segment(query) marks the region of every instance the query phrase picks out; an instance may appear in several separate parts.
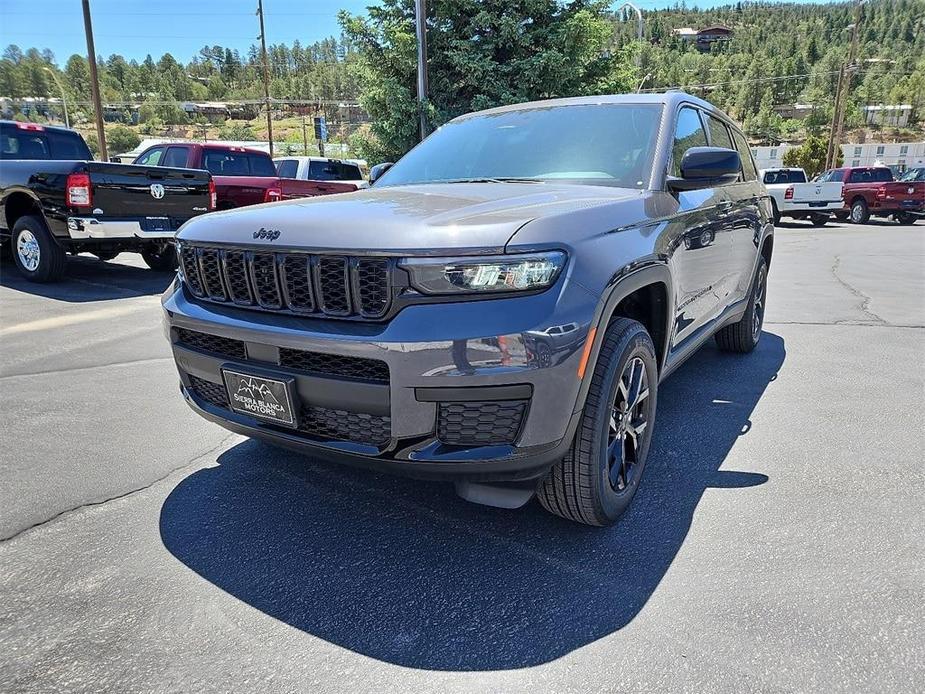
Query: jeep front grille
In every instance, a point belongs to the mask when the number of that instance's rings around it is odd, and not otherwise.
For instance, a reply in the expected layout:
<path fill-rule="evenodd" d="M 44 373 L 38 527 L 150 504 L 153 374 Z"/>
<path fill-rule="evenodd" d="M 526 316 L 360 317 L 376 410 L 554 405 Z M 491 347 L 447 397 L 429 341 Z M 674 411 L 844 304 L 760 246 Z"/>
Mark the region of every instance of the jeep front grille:
<path fill-rule="evenodd" d="M 386 317 L 392 304 L 392 287 L 393 261 L 387 258 L 313 254 L 289 251 L 269 252 L 202 246 L 181 242 L 177 245 L 184 284 L 195 297 L 213 302 L 261 310 L 309 316 L 376 320 Z"/>

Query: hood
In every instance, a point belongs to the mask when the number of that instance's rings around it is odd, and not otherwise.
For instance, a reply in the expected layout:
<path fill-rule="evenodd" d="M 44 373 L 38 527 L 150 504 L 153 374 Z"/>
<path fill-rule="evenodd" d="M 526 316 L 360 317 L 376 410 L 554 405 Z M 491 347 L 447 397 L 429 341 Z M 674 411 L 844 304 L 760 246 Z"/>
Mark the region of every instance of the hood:
<path fill-rule="evenodd" d="M 613 187 L 544 183 L 458 183 L 374 188 L 349 193 L 272 203 L 210 214 L 190 220 L 178 234 L 182 240 L 244 245 L 263 245 L 281 248 L 352 250 L 403 253 L 410 252 L 444 254 L 455 251 L 502 252 L 509 239 L 525 224 L 540 217 L 550 216 L 640 197 L 640 191 Z"/>

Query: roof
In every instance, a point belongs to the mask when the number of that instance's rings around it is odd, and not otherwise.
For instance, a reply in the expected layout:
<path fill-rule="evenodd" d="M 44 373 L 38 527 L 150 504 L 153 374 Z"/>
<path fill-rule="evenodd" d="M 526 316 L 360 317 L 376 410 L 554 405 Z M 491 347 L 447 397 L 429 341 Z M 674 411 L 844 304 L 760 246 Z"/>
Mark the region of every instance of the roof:
<path fill-rule="evenodd" d="M 639 93 L 557 98 L 502 106 L 462 115 L 457 117 L 453 121 L 463 120 L 474 116 L 491 115 L 522 110 L 581 105 L 638 104 L 655 104 L 675 107 L 685 102 L 694 104 L 708 110 L 720 112 L 717 108 L 705 100 L 682 91 L 669 91 L 657 93 Z"/>
<path fill-rule="evenodd" d="M 33 128 L 40 128 L 44 130 L 56 131 L 68 133 L 76 133 L 76 130 L 62 126 L 36 123 L 29 123 L 3 119 L 0 120 L 0 124 L 9 125 L 26 128 L 26 126 Z"/>
<path fill-rule="evenodd" d="M 909 110 L 913 107 L 909 104 L 900 104 L 898 105 L 869 105 L 864 107 L 864 110 L 868 111 L 895 110 Z"/>

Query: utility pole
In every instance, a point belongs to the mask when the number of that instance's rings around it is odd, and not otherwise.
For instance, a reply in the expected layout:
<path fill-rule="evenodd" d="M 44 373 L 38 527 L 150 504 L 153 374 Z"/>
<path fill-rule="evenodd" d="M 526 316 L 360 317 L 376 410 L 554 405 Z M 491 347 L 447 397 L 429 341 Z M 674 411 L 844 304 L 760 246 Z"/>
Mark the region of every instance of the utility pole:
<path fill-rule="evenodd" d="M 850 88 L 855 67 L 854 63 L 856 56 L 862 7 L 864 0 L 857 0 L 855 7 L 854 22 L 848 28 L 852 29 L 852 34 L 847 62 L 842 65 L 840 69 L 832 121 L 830 129 L 829 145 L 827 151 L 826 168 L 835 168 L 837 164 L 839 151 L 843 134 L 844 118 L 847 96 Z"/>
<path fill-rule="evenodd" d="M 415 0 L 415 12 L 417 47 L 417 89 L 419 113 L 419 119 L 420 139 L 422 140 L 426 137 L 428 129 L 425 107 L 428 89 L 427 70 L 426 18 L 426 0 Z"/>
<path fill-rule="evenodd" d="M 269 153 L 272 159 L 274 151 L 271 114 L 270 105 L 268 61 L 266 47 L 264 19 L 262 0 L 258 0 L 258 6 L 257 13 L 259 17 L 263 72 L 263 76 L 268 134 L 269 146 Z"/>
<path fill-rule="evenodd" d="M 103 120 L 96 55 L 93 37 L 89 0 L 82 0 L 84 22 L 88 54 L 88 58 L 91 81 L 92 98 L 95 112 L 97 134 L 99 143 L 101 161 L 108 161 L 108 157 Z"/>

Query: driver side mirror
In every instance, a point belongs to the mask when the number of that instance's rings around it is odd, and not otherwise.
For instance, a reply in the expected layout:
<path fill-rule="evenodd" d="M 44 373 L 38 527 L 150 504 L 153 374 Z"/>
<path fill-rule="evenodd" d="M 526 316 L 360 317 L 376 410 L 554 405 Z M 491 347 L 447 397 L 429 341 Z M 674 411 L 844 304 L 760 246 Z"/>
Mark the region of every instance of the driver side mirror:
<path fill-rule="evenodd" d="M 737 151 L 731 149 L 716 147 L 692 147 L 685 151 L 680 164 L 681 177 L 668 179 L 668 187 L 674 191 L 686 191 L 713 187 L 737 182 L 741 169 L 741 160 Z"/>
<path fill-rule="evenodd" d="M 371 186 L 389 169 L 395 164 L 392 162 L 385 162 L 373 166 L 370 170 L 369 175 L 369 185 Z"/>

